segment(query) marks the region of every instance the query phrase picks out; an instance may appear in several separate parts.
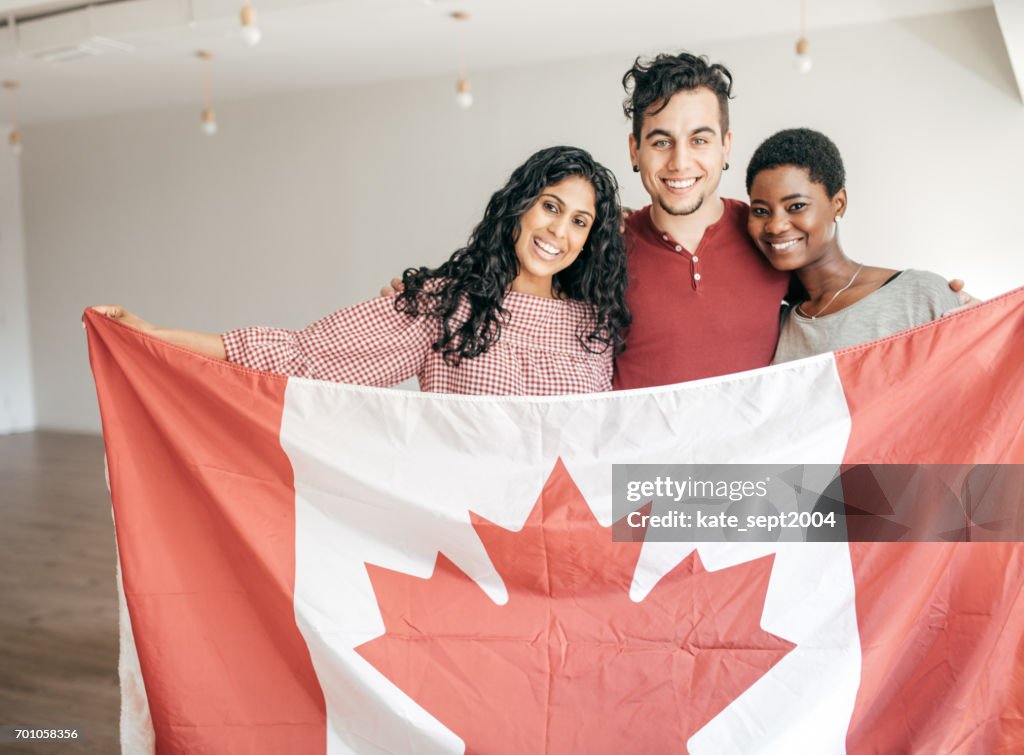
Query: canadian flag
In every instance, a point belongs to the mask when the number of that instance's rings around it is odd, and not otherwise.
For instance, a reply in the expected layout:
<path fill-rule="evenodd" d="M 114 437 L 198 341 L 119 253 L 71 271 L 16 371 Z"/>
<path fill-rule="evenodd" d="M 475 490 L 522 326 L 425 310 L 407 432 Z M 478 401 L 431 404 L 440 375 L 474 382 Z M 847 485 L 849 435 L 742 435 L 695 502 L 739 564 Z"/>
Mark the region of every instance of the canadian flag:
<path fill-rule="evenodd" d="M 1024 463 L 1024 289 L 912 331 L 845 351 L 752 372 L 648 390 L 566 397 L 474 397 L 415 393 L 285 378 L 203 358 L 86 311 L 91 361 L 102 413 L 122 581 L 122 747 L 126 752 L 201 753 L 1007 753 L 1024 751 L 1024 547 L 1017 543 L 640 543 L 612 541 L 611 465 L 649 463 L 844 464 L 867 463 Z"/>

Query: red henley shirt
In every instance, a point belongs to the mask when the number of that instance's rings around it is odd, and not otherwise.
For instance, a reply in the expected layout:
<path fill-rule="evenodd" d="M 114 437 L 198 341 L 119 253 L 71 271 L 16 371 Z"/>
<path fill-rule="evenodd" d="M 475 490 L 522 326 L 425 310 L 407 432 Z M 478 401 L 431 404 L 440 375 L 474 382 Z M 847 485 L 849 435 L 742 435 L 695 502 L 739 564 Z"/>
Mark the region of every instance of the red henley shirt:
<path fill-rule="evenodd" d="M 780 304 L 786 293 L 790 275 L 772 268 L 753 244 L 746 231 L 748 207 L 744 202 L 725 198 L 723 216 L 706 230 L 696 250 L 691 253 L 653 225 L 649 206 L 632 214 L 626 222 L 628 284 L 627 299 L 633 319 L 625 350 L 615 361 L 614 389 L 630 389 L 670 384 L 747 370 L 769 365 L 778 340 Z"/>

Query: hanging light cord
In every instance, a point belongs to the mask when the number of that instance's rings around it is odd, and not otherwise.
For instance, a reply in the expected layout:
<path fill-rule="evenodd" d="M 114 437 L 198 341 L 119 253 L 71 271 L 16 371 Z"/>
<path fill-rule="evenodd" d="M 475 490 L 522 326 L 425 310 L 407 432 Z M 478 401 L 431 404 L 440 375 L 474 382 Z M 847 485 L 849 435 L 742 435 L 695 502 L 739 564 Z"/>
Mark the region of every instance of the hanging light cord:
<path fill-rule="evenodd" d="M 466 29 L 465 18 L 459 19 L 457 36 L 457 70 L 459 79 L 468 79 L 468 70 L 466 48 Z"/>
<path fill-rule="evenodd" d="M 8 81 L 3 83 L 4 89 L 7 89 L 12 122 L 12 130 L 17 132 L 18 128 L 17 103 L 17 84 L 14 82 Z"/>
<path fill-rule="evenodd" d="M 212 109 L 212 81 L 211 62 L 210 58 L 203 56 L 203 79 L 204 109 Z"/>

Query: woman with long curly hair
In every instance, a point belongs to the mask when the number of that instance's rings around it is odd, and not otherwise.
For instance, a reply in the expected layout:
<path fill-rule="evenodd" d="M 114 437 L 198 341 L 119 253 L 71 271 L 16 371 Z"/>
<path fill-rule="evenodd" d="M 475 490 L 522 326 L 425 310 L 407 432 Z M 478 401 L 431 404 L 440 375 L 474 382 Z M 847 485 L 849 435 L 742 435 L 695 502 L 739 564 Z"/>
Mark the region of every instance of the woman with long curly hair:
<path fill-rule="evenodd" d="M 615 177 L 584 150 L 562 146 L 540 150 L 514 171 L 507 184 L 495 193 L 467 243 L 438 268 L 409 269 L 404 275 L 404 290 L 399 296 L 378 298 L 334 312 L 300 331 L 256 327 L 240 329 L 219 335 L 155 327 L 115 304 L 96 307 L 99 312 L 168 342 L 252 368 L 301 377 L 378 386 L 394 385 L 416 375 L 423 391 L 466 394 L 543 395 L 610 390 L 613 357 L 622 351 L 630 317 L 625 304 L 625 258 Z"/>

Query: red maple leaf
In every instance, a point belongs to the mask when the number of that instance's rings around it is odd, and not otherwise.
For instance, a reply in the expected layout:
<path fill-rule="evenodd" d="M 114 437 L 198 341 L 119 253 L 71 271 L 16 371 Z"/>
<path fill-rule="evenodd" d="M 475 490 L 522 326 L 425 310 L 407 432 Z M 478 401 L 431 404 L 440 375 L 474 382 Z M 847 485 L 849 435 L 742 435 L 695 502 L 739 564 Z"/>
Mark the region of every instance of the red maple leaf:
<path fill-rule="evenodd" d="M 600 526 L 560 460 L 521 531 L 513 533 L 471 513 L 473 524 L 506 586 L 509 600 L 499 606 L 445 556 L 439 553 L 433 574 L 426 579 L 366 564 L 386 627 L 385 634 L 358 647 L 356 651 L 464 741 L 469 753 L 684 753 L 686 740 L 788 653 L 794 645 L 760 629 L 759 623 L 773 558 L 769 556 L 715 572 L 705 571 L 695 551 L 664 577 L 641 603 L 633 602 L 628 594 L 642 543 L 612 541 L 610 528 Z"/>

